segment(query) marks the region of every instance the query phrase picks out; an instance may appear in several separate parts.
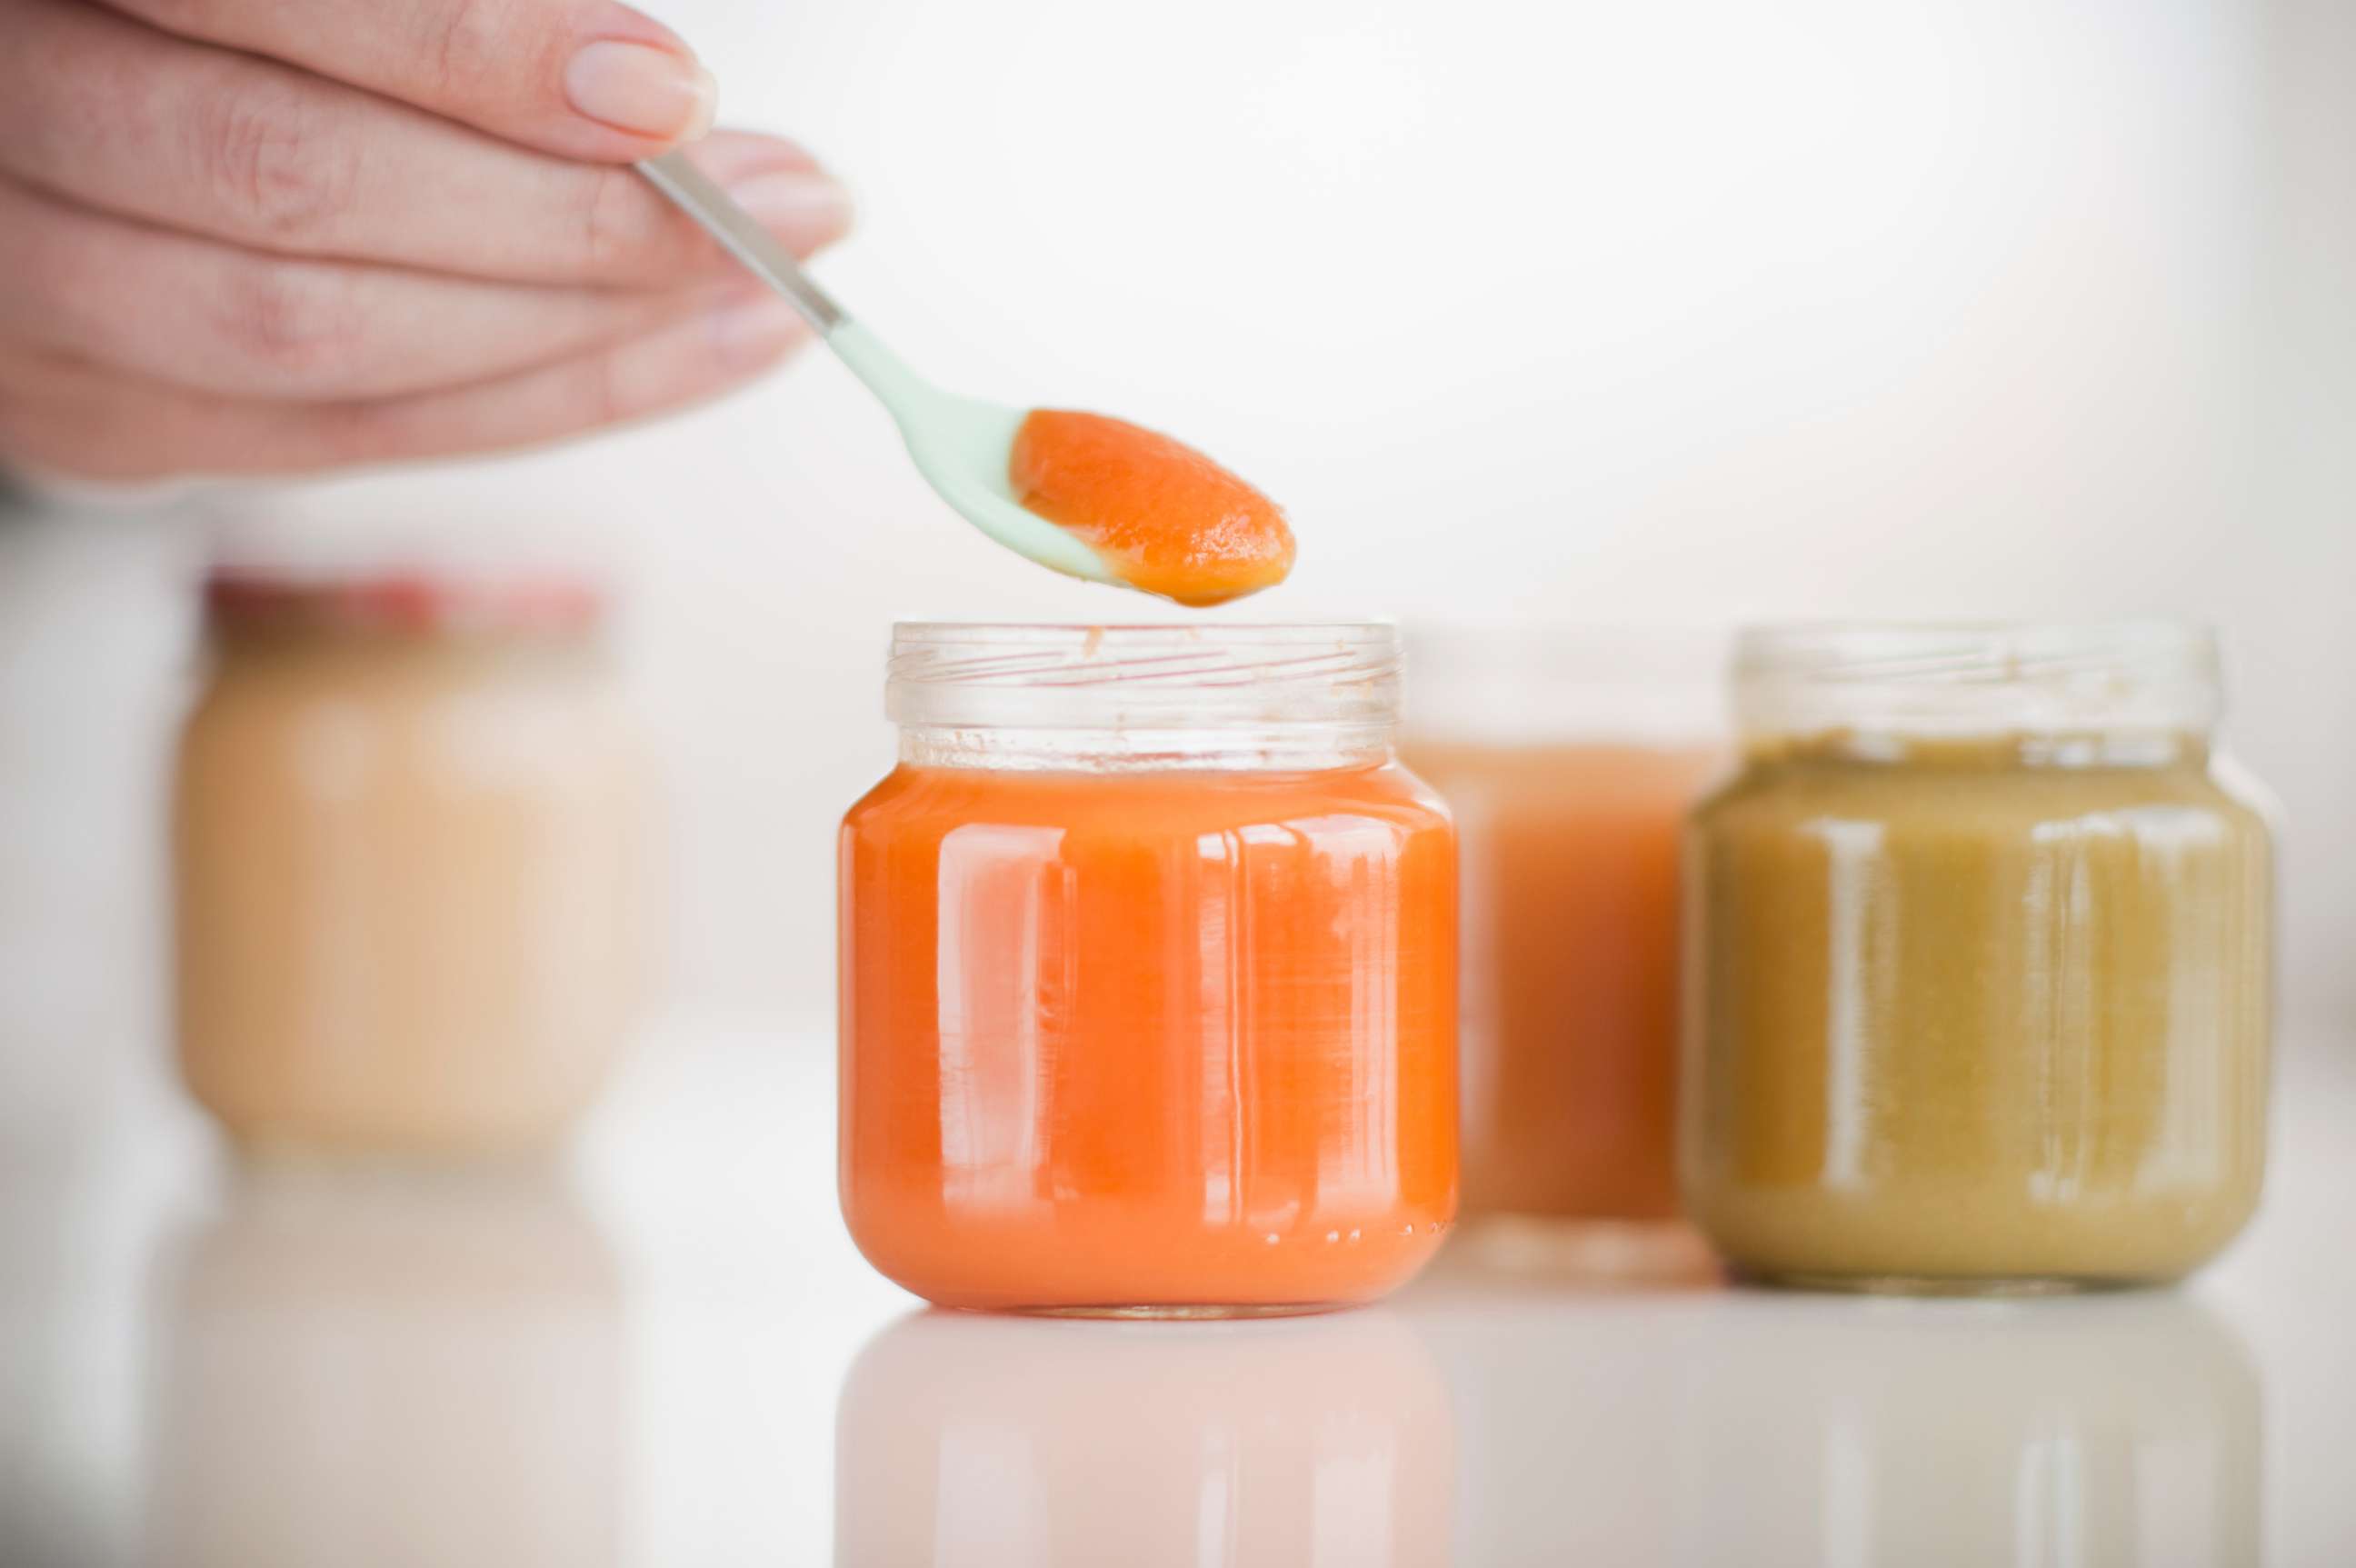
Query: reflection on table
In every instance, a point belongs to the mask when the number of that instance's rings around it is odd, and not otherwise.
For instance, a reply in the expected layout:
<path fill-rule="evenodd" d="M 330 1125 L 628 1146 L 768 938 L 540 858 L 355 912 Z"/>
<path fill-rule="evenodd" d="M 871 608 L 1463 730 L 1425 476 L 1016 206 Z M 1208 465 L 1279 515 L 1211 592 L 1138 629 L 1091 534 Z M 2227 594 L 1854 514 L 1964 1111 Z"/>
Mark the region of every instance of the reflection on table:
<path fill-rule="evenodd" d="M 1914 1562 L 2073 1565 L 2246 1564 L 2259 1560 L 2261 1396 L 2254 1365 L 2231 1332 L 2186 1296 L 2161 1293 L 2040 1303 L 1869 1303 L 1783 1322 L 1727 1320 L 1696 1348 L 1678 1391 L 1685 1556 L 1703 1563 L 1767 1541 L 1826 1563 Z"/>
<path fill-rule="evenodd" d="M 538 1171 L 444 1173 L 256 1168 L 239 1172 L 218 1215 L 165 1247 L 157 1280 L 147 1482 L 149 1555 L 159 1563 L 258 1567 L 432 1563 L 587 1567 L 616 1561 L 624 1386 L 619 1273 L 600 1231 L 556 1176 Z"/>
<path fill-rule="evenodd" d="M 1434 1316 L 1428 1333 L 1458 1405 L 1460 1562 L 1515 1563 L 1538 1541 L 1565 1556 L 1636 1565 L 1943 1563 L 2078 1568 L 2114 1564 L 2248 1564 L 2260 1559 L 2262 1392 L 2254 1365 L 2231 1330 L 2186 1294 L 2161 1292 L 2013 1303 L 1787 1297 L 1755 1293 L 1594 1297 Z"/>
<path fill-rule="evenodd" d="M 1211 1324 L 1051 1322 L 926 1312 L 894 1322 L 866 1346 L 844 1380 L 838 1413 L 836 1558 L 841 1568 L 1001 1568 L 1005 1564 L 1292 1568 L 1329 1563 L 1364 1568 L 1446 1562 L 1455 1462 L 1448 1394 L 1419 1336 L 1391 1312 L 1373 1309 L 1317 1318 Z"/>

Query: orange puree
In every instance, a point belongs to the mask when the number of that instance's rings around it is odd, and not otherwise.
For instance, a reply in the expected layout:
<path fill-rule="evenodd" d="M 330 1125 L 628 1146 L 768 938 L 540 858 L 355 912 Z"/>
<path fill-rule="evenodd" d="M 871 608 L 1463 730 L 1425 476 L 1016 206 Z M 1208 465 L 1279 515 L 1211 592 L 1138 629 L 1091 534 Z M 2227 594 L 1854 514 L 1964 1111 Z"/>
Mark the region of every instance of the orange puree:
<path fill-rule="evenodd" d="M 1453 832 L 1435 796 L 1395 763 L 1303 772 L 1180 770 L 1093 774 L 903 765 L 850 811 L 841 831 L 841 1198 L 851 1234 L 879 1271 L 934 1303 L 958 1307 L 1269 1309 L 1369 1300 L 1406 1281 L 1437 1248 L 1456 1205 Z"/>
<path fill-rule="evenodd" d="M 1076 535 L 1099 553 L 1130 585 L 1194 607 L 1218 604 L 1272 585 L 1286 577 L 1295 559 L 1295 543 L 1281 510 L 1254 488 L 1190 446 L 1128 422 L 1087 413 L 1033 410 L 1019 429 L 1010 456 L 1009 481 L 1020 504 Z"/>
<path fill-rule="evenodd" d="M 1674 1142 L 1679 837 L 1684 815 L 1718 764 L 1712 747 L 1564 743 L 1513 746 L 1460 743 L 1410 747 L 1409 760 L 1449 798 L 1462 841 L 1463 992 L 1463 1197 L 1467 1212 L 1642 1219 L 1677 1212 Z"/>

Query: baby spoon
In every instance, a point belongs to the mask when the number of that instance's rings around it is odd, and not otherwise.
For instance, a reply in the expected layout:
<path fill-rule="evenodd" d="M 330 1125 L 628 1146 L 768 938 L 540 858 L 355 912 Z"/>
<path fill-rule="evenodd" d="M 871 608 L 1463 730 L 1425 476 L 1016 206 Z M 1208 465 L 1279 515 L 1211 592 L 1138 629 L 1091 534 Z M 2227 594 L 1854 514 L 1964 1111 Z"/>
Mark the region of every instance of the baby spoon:
<path fill-rule="evenodd" d="M 948 393 L 923 380 L 811 281 L 790 254 L 680 152 L 672 151 L 637 164 L 638 172 L 738 260 L 797 307 L 834 352 L 884 404 L 922 476 L 949 506 L 996 542 L 1041 564 L 1076 577 L 1119 585 L 1128 581 L 1084 541 L 1023 506 L 1009 483 L 1008 455 L 1027 411 Z"/>

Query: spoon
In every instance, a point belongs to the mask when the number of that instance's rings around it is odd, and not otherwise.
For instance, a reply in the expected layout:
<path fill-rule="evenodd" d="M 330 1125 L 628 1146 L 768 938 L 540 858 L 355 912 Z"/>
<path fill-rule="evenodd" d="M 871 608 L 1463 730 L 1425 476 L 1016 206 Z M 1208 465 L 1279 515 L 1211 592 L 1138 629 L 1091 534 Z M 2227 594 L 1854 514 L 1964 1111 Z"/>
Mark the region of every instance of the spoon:
<path fill-rule="evenodd" d="M 678 150 L 637 164 L 642 176 L 745 266 L 796 306 L 844 364 L 874 393 L 892 416 L 920 474 L 947 503 L 991 539 L 1040 564 L 1072 576 L 1119 586 L 1129 582 L 1080 538 L 1022 506 L 1009 481 L 1008 455 L 1028 411 L 948 393 L 923 380 L 816 285 L 776 241 Z"/>

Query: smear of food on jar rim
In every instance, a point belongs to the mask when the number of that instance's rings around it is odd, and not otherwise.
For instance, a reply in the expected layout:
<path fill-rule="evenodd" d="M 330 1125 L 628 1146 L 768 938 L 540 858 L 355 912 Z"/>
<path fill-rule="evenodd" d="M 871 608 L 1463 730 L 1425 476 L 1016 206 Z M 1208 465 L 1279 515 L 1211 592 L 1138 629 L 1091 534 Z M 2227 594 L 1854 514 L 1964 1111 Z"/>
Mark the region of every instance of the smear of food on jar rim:
<path fill-rule="evenodd" d="M 1281 510 L 1256 489 L 1192 447 L 1128 422 L 1088 413 L 1033 409 L 1023 421 L 1010 453 L 1009 479 L 1019 503 L 1085 542 L 1130 586 L 1193 607 L 1214 606 L 1273 585 L 1286 577 L 1295 559 L 1295 542 Z"/>

